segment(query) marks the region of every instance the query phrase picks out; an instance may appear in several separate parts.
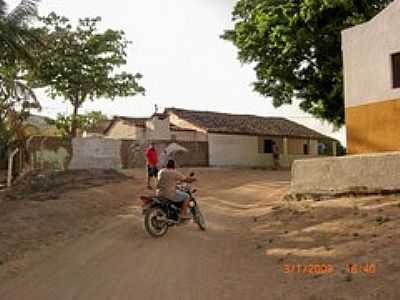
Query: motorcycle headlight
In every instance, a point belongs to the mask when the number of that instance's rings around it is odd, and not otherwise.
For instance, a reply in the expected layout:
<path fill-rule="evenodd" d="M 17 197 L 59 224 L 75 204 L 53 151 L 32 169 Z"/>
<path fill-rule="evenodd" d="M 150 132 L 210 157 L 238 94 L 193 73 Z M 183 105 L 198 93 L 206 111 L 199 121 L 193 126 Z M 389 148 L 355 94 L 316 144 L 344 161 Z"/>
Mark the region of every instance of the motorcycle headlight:
<path fill-rule="evenodd" d="M 189 205 L 191 208 L 195 207 L 195 202 L 194 201 L 190 201 L 189 204 Z"/>

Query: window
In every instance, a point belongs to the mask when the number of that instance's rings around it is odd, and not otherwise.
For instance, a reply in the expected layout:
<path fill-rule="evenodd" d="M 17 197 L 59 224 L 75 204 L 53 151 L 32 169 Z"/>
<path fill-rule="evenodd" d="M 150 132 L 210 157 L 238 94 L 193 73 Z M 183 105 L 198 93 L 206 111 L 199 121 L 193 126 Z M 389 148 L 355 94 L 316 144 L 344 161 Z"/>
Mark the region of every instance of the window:
<path fill-rule="evenodd" d="M 273 153 L 273 141 L 271 140 L 264 140 L 264 153 Z"/>
<path fill-rule="evenodd" d="M 304 155 L 308 155 L 309 153 L 309 145 L 308 144 L 304 144 L 303 147 L 303 153 Z"/>
<path fill-rule="evenodd" d="M 400 88 L 400 53 L 395 53 L 397 54 L 392 54 L 391 58 L 392 62 L 392 74 L 393 84 L 393 88 Z"/>

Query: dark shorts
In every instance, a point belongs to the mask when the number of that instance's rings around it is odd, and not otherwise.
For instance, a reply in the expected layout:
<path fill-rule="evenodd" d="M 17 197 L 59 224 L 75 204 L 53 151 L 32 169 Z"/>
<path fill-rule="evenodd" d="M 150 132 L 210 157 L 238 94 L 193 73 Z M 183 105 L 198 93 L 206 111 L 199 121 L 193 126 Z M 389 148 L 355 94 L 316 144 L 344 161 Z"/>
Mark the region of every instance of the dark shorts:
<path fill-rule="evenodd" d="M 159 169 L 158 171 L 158 168 L 155 166 L 149 166 L 148 164 L 147 169 L 149 178 L 150 177 L 157 177 Z"/>

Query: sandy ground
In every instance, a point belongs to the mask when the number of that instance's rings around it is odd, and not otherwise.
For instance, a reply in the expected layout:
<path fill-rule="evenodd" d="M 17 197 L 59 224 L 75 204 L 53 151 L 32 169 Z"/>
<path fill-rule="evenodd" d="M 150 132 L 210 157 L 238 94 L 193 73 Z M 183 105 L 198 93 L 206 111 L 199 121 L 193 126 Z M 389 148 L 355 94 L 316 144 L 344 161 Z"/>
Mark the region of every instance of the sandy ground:
<path fill-rule="evenodd" d="M 16 242 L 18 236 L 11 235 L 9 239 L 15 241 L 14 247 L 26 247 L 16 253 L 9 247 L 10 254 L 0 268 L 0 299 L 14 300 L 93 299 L 282 299 L 400 299 L 400 262 L 398 258 L 400 200 L 399 196 L 338 199 L 320 202 L 281 202 L 281 196 L 288 190 L 289 173 L 251 170 L 197 169 L 198 198 L 209 224 L 209 230 L 203 233 L 193 224 L 172 228 L 163 239 L 151 239 L 142 229 L 142 216 L 135 200 L 143 191 L 144 181 L 142 171 L 135 170 L 130 173 L 134 178 L 111 183 L 104 182 L 78 189 L 68 189 L 58 196 L 57 201 L 42 201 L 35 204 L 29 201 L 11 212 L 0 214 L 0 242 L 4 243 L 4 222 L 13 215 L 20 215 L 20 224 L 14 225 L 16 230 L 27 230 L 19 236 L 28 240 L 38 236 L 43 241 L 36 243 Z M 38 223 L 38 218 L 46 221 Z"/>

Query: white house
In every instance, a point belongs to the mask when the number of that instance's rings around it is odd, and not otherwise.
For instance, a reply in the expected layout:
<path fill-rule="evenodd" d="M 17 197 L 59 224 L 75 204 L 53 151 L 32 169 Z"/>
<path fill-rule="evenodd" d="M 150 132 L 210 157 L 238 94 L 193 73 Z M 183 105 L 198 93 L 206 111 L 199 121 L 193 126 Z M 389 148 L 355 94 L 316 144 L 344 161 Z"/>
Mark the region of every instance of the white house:
<path fill-rule="evenodd" d="M 115 117 L 103 133 L 108 138 L 147 142 L 151 141 L 158 142 L 174 141 L 185 143 L 208 143 L 208 155 L 208 166 L 231 166 L 264 167 L 272 166 L 273 162 L 272 155 L 272 147 L 273 141 L 277 144 L 281 153 L 281 164 L 288 167 L 294 159 L 315 157 L 319 155 L 318 146 L 320 142 L 331 143 L 333 149 L 336 149 L 336 141 L 313 130 L 301 125 L 283 118 L 271 117 L 262 117 L 250 115 L 238 115 L 205 111 L 196 111 L 173 108 L 167 108 L 163 114 L 155 114 L 149 118 L 137 118 Z"/>

